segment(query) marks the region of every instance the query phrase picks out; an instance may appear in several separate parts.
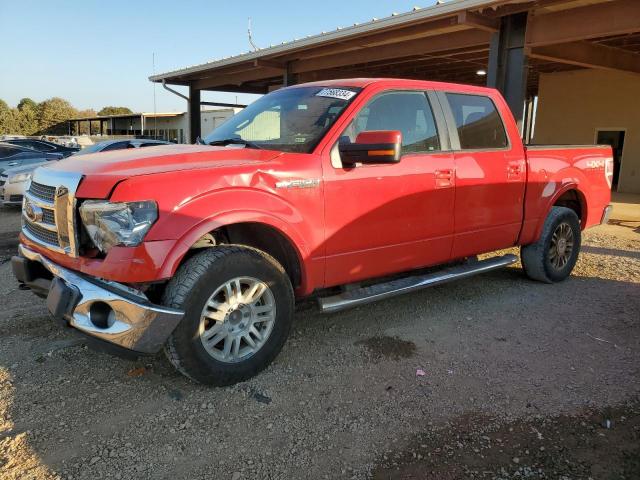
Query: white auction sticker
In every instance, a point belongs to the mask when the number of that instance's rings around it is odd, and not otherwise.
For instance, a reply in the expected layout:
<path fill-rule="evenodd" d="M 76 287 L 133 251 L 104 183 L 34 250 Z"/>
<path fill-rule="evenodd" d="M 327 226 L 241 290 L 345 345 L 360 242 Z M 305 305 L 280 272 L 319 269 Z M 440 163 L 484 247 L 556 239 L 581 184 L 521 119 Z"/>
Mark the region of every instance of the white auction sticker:
<path fill-rule="evenodd" d="M 333 88 L 324 88 L 316 94 L 316 96 L 325 97 L 335 98 L 345 100 L 349 100 L 357 93 L 352 91 L 343 89 Z"/>

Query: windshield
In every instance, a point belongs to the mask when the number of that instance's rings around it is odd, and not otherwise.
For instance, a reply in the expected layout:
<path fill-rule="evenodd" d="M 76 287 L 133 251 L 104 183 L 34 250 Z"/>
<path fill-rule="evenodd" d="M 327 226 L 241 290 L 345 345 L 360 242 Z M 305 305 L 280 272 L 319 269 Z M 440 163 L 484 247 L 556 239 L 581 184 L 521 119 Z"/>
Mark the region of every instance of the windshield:
<path fill-rule="evenodd" d="M 295 87 L 276 91 L 262 97 L 228 120 L 208 135 L 203 141 L 208 144 L 219 145 L 231 144 L 235 141 L 250 148 L 260 148 L 294 152 L 310 153 L 345 108 L 355 97 L 361 89 L 349 87 L 332 88 L 318 87 Z"/>
<path fill-rule="evenodd" d="M 81 155 L 94 153 L 102 151 L 105 147 L 105 143 L 108 143 L 106 142 L 99 142 L 84 148 L 75 154 L 76 155 Z"/>

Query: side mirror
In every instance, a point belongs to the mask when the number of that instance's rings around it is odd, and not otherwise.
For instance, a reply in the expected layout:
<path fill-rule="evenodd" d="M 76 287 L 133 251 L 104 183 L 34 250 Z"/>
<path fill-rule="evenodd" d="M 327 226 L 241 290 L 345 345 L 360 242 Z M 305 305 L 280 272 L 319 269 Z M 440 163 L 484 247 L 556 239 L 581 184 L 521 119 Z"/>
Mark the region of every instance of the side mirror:
<path fill-rule="evenodd" d="M 400 131 L 367 131 L 359 133 L 354 143 L 339 143 L 339 152 L 343 164 L 352 165 L 359 163 L 366 164 L 383 164 L 398 163 L 401 157 L 402 135 Z"/>

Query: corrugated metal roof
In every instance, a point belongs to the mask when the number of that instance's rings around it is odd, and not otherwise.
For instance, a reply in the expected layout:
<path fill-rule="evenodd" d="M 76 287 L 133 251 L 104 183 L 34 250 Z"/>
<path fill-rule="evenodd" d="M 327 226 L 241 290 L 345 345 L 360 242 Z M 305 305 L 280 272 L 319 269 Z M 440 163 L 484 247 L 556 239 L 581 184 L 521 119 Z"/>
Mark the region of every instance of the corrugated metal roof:
<path fill-rule="evenodd" d="M 423 20 L 432 19 L 466 10 L 491 7 L 496 5 L 512 3 L 525 3 L 531 0 L 450 0 L 446 2 L 423 8 L 415 8 L 411 11 L 393 15 L 380 19 L 373 19 L 368 22 L 338 29 L 331 32 L 325 32 L 302 39 L 296 39 L 279 45 L 220 59 L 163 73 L 150 76 L 149 80 L 156 82 L 164 80 L 168 81 L 173 77 L 181 76 L 261 58 L 290 52 L 299 49 L 318 45 L 365 33 L 370 33 L 387 28 L 400 26 L 406 23 L 412 23 Z"/>

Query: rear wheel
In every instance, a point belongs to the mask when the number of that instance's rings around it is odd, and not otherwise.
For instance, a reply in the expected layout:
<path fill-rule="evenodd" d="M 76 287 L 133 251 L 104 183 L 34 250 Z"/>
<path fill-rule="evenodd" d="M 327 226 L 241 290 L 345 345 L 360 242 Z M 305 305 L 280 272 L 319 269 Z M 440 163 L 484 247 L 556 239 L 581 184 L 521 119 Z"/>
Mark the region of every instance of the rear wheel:
<path fill-rule="evenodd" d="M 288 277 L 279 263 L 265 253 L 248 247 L 232 246 L 220 246 L 207 249 L 188 260 L 178 271 L 165 290 L 163 304 L 186 311 L 184 318 L 168 340 L 165 349 L 168 358 L 180 372 L 201 383 L 219 386 L 227 385 L 248 379 L 263 369 L 277 356 L 287 337 L 292 323 L 294 306 L 293 290 Z"/>
<path fill-rule="evenodd" d="M 545 221 L 540 239 L 535 243 L 521 248 L 521 259 L 525 273 L 532 279 L 548 283 L 553 283 L 561 281 L 568 277 L 573 269 L 577 260 L 581 244 L 581 233 L 579 219 L 574 211 L 565 207 L 553 207 Z"/>

